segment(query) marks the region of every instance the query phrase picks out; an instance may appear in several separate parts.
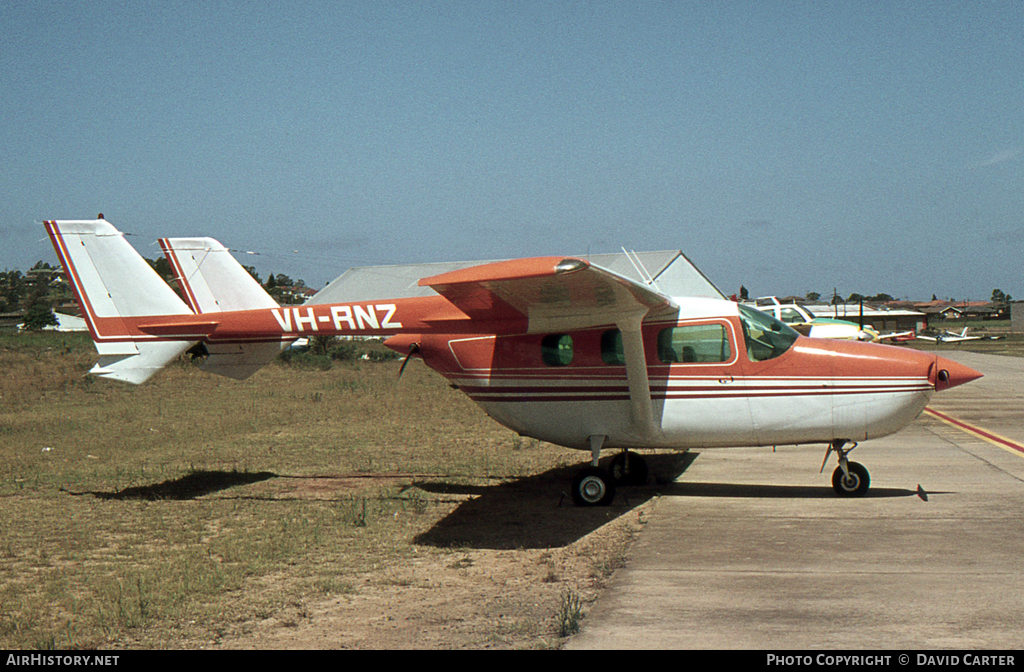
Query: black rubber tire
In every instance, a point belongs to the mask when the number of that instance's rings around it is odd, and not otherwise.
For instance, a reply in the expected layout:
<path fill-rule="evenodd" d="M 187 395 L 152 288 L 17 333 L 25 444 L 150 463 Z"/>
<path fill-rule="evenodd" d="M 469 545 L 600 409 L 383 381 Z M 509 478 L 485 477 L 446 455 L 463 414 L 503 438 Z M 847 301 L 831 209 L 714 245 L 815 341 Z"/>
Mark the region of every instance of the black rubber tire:
<path fill-rule="evenodd" d="M 861 464 L 854 462 L 848 462 L 848 468 L 850 473 L 850 477 L 846 478 L 841 467 L 837 467 L 832 476 L 832 482 L 834 490 L 839 497 L 861 497 L 866 494 L 870 486 L 870 477 L 866 468 Z"/>
<path fill-rule="evenodd" d="M 615 484 L 609 472 L 601 468 L 593 467 L 588 467 L 581 470 L 573 479 L 572 490 L 573 501 L 579 506 L 608 506 L 615 497 Z"/>
<path fill-rule="evenodd" d="M 626 453 L 620 453 L 614 456 L 609 465 L 609 472 L 617 485 L 632 486 L 644 485 L 648 478 L 648 467 L 645 459 L 636 452 L 628 451 L 628 472 L 626 468 Z"/>

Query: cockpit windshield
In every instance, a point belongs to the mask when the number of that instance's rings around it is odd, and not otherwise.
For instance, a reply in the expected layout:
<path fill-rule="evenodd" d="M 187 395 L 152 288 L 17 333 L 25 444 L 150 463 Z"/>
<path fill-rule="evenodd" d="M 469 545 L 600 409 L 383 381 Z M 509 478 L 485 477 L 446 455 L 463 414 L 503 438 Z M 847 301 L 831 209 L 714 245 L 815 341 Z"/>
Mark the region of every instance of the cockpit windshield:
<path fill-rule="evenodd" d="M 790 348 L 799 336 L 798 332 L 768 314 L 743 305 L 738 305 L 739 311 L 745 339 L 748 357 L 752 361 L 762 361 L 780 356 Z"/>

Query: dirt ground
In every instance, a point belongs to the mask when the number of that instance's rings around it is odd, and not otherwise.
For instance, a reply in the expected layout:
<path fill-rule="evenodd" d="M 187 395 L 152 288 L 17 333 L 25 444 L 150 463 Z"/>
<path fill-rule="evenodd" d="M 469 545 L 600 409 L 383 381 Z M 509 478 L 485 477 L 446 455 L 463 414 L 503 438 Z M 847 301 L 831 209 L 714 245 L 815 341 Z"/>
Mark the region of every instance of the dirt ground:
<path fill-rule="evenodd" d="M 569 469 L 495 485 L 467 486 L 422 482 L 413 486 L 448 502 L 413 540 L 409 557 L 359 575 L 354 584 L 320 599 L 297 599 L 263 620 L 239 624 L 205 648 L 236 649 L 396 649 L 557 648 L 577 626 L 616 570 L 627 561 L 629 549 L 656 503 L 657 483 L 621 492 L 611 507 L 575 508 L 567 494 Z M 330 486 L 322 482 L 304 484 L 312 496 L 329 496 Z"/>

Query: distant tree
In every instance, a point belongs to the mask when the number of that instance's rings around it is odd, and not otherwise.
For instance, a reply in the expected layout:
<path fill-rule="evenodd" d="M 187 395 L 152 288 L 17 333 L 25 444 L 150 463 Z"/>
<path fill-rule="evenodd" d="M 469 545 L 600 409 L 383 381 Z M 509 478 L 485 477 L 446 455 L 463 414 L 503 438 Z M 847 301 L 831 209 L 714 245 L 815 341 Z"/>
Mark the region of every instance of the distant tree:
<path fill-rule="evenodd" d="M 258 273 L 255 268 L 256 267 L 250 266 L 243 266 L 243 267 L 258 283 L 263 284 L 261 279 Z"/>
<path fill-rule="evenodd" d="M 822 297 L 818 292 L 810 291 L 805 294 L 805 299 L 810 302 L 816 302 Z"/>
<path fill-rule="evenodd" d="M 0 276 L 0 312 L 13 312 L 19 310 L 24 294 L 24 277 L 20 271 L 4 271 Z"/>
<path fill-rule="evenodd" d="M 327 355 L 338 340 L 336 336 L 318 335 L 309 339 L 309 352 L 316 355 Z"/>
<path fill-rule="evenodd" d="M 742 284 L 740 290 L 739 295 L 740 301 L 745 301 L 749 299 L 748 289 L 744 286 Z"/>
<path fill-rule="evenodd" d="M 161 278 L 170 283 L 174 277 L 174 273 L 166 257 L 162 256 L 155 259 L 145 259 Z"/>
<path fill-rule="evenodd" d="M 866 299 L 868 300 L 879 302 L 889 302 L 894 300 L 895 298 L 886 293 L 880 293 Z"/>
<path fill-rule="evenodd" d="M 1005 294 L 1001 289 L 994 289 L 991 298 L 991 302 L 996 306 L 1000 307 L 1008 305 L 1012 300 L 1012 296 Z"/>
<path fill-rule="evenodd" d="M 932 298 L 931 296 L 931 301 L 937 301 L 937 297 L 933 292 Z"/>
<path fill-rule="evenodd" d="M 852 293 L 847 300 L 847 303 L 857 303 L 866 299 L 866 297 L 861 294 L 857 293 Z"/>
<path fill-rule="evenodd" d="M 272 272 L 268 277 L 268 278 L 265 284 L 265 288 L 269 290 L 276 288 L 278 284 L 274 274 Z"/>
<path fill-rule="evenodd" d="M 58 321 L 52 310 L 52 306 L 49 300 L 46 286 L 38 286 L 33 291 L 28 300 L 24 315 L 24 326 L 25 330 L 38 331 L 48 326 L 56 326 Z"/>

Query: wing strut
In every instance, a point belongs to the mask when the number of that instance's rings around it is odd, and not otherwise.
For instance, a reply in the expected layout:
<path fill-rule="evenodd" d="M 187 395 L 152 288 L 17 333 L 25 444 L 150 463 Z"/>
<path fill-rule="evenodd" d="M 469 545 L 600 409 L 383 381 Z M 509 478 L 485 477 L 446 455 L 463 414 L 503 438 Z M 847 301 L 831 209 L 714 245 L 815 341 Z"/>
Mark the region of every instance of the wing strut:
<path fill-rule="evenodd" d="M 643 319 L 647 311 L 626 314 L 615 323 L 622 335 L 624 357 L 631 404 L 630 409 L 631 419 L 635 429 L 641 436 L 651 438 L 660 434 L 660 428 L 655 422 L 644 346 L 641 329 Z"/>

